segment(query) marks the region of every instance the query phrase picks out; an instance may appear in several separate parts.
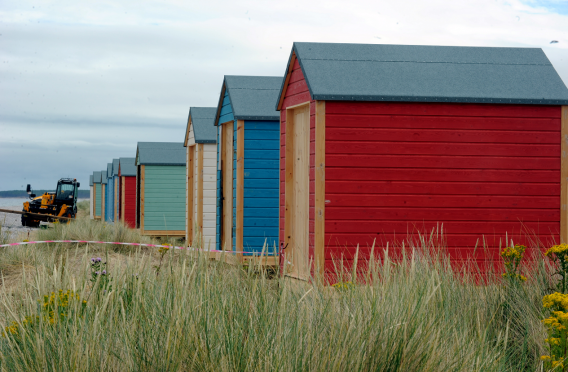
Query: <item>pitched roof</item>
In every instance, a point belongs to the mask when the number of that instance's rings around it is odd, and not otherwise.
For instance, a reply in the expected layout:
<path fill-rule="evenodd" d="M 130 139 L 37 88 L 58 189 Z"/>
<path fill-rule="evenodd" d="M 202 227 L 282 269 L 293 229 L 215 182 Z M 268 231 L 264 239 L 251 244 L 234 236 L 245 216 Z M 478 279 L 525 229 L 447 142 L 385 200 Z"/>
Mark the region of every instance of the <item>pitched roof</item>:
<path fill-rule="evenodd" d="M 189 129 L 190 122 L 192 127 L 194 135 L 195 143 L 216 143 L 216 130 L 214 125 L 217 108 L 213 107 L 190 107 L 187 123 L 184 145 L 187 145 L 190 128 Z"/>
<path fill-rule="evenodd" d="M 136 158 L 120 158 L 119 161 L 120 168 L 120 172 L 121 176 L 136 176 L 137 169 L 136 168 L 136 163 L 135 165 Z"/>
<path fill-rule="evenodd" d="M 113 163 L 111 162 L 112 163 L 107 163 L 107 178 L 111 178 L 112 176 Z"/>
<path fill-rule="evenodd" d="M 138 142 L 136 160 L 136 165 L 186 165 L 186 150 L 182 142 Z"/>
<path fill-rule="evenodd" d="M 107 171 L 103 170 L 101 172 L 101 183 L 103 184 L 107 184 L 108 177 L 107 175 L 108 169 Z"/>
<path fill-rule="evenodd" d="M 279 120 L 279 115 L 278 111 L 274 110 L 274 102 L 277 100 L 279 91 L 282 85 L 282 77 L 252 76 L 233 76 L 225 75 L 217 108 L 215 119 L 216 126 L 220 114 L 225 94 L 227 90 L 232 107 L 233 115 L 235 120 Z"/>
<path fill-rule="evenodd" d="M 112 166 L 112 176 L 118 176 L 119 164 L 119 159 L 113 159 Z"/>
<path fill-rule="evenodd" d="M 490 103 L 567 105 L 568 101 L 568 90 L 541 48 L 466 47 L 356 44 L 311 43 L 294 43 L 286 73 L 287 78 L 297 57 L 313 100 L 386 101 Z M 283 83 L 276 107 L 281 108 L 282 98 L 286 88 Z"/>
<path fill-rule="evenodd" d="M 89 186 L 93 186 L 93 183 L 94 175 L 90 175 L 89 178 Z"/>
<path fill-rule="evenodd" d="M 96 183 L 101 183 L 102 181 L 101 176 L 102 178 L 102 175 L 100 171 L 97 171 L 93 172 L 93 182 Z"/>

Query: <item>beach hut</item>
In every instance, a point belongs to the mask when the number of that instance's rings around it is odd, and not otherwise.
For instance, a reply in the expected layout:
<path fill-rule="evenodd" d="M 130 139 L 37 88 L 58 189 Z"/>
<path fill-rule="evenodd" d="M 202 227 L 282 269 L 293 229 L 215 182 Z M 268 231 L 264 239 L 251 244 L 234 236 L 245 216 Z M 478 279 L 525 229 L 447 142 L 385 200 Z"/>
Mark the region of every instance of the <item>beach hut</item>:
<path fill-rule="evenodd" d="M 486 263 L 498 260 L 499 247 L 513 242 L 530 245 L 529 235 L 546 247 L 555 242 L 568 242 L 566 141 L 561 141 L 568 133 L 568 90 L 541 49 L 308 43 L 294 43 L 277 103 L 281 122 L 281 168 L 280 239 L 292 264 L 291 275 L 305 278 L 311 270 L 332 270 L 332 259 L 342 257 L 347 261 L 352 259 L 358 246 L 363 257 L 367 247 L 385 247 L 387 242 L 401 242 L 409 233 L 426 232 L 443 224 L 447 252 L 454 261 L 470 257 Z"/>
<path fill-rule="evenodd" d="M 89 176 L 90 196 L 89 201 L 90 215 L 90 219 L 93 219 L 94 217 L 94 191 L 93 180 L 94 174 L 90 175 Z"/>
<path fill-rule="evenodd" d="M 188 245 L 199 243 L 205 249 L 216 249 L 216 175 L 217 171 L 216 162 L 217 156 L 215 119 L 216 107 L 191 107 L 189 112 L 184 143 L 186 151 L 186 241 Z"/>
<path fill-rule="evenodd" d="M 112 222 L 113 197 L 113 188 L 114 182 L 113 184 L 112 169 L 112 162 L 107 164 L 107 169 L 106 178 L 107 182 L 105 188 L 105 221 Z"/>
<path fill-rule="evenodd" d="M 261 252 L 266 242 L 267 254 L 274 260 L 278 253 L 277 242 L 278 238 L 279 132 L 279 115 L 274 106 L 282 81 L 282 77 L 236 76 L 225 76 L 221 91 L 215 119 L 218 149 L 217 154 L 218 169 L 216 242 L 218 249 L 236 252 L 237 259 L 242 260 L 244 250 L 246 259 Z"/>
<path fill-rule="evenodd" d="M 97 220 L 101 219 L 103 210 L 102 206 L 103 194 L 102 173 L 96 170 L 93 174 L 93 219 Z"/>
<path fill-rule="evenodd" d="M 107 185 L 108 181 L 107 174 L 107 170 L 102 170 L 101 173 L 101 219 L 102 221 L 106 221 L 106 213 L 107 195 Z"/>
<path fill-rule="evenodd" d="M 119 219 L 128 226 L 132 228 L 136 227 L 136 171 L 135 158 L 119 158 L 119 166 L 118 175 L 120 180 L 119 183 Z"/>
<path fill-rule="evenodd" d="M 143 235 L 166 236 L 185 236 L 186 166 L 185 162 L 186 152 L 182 142 L 178 143 L 166 142 L 138 142 L 136 155 L 137 177 L 137 224 Z"/>
<path fill-rule="evenodd" d="M 113 206 L 111 214 L 112 221 L 118 221 L 119 201 L 118 203 L 119 195 L 119 178 L 118 174 L 119 168 L 119 159 L 113 159 L 112 166 L 112 174 L 113 186 L 112 191 Z"/>

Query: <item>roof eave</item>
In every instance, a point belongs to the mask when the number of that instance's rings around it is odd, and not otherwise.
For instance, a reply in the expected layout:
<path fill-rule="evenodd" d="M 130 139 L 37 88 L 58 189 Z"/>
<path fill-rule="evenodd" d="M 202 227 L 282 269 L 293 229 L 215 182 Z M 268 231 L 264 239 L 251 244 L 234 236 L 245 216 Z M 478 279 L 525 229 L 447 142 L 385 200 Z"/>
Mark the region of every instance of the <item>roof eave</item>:
<path fill-rule="evenodd" d="M 266 116 L 246 115 L 242 115 L 240 116 L 234 116 L 235 121 L 236 120 L 258 120 L 258 121 L 262 120 L 275 121 L 279 121 L 280 119 L 281 118 L 277 115 L 273 116 Z"/>
<path fill-rule="evenodd" d="M 280 92 L 276 104 L 276 110 L 281 111 L 288 83 L 292 72 L 291 70 L 296 59 L 297 59 L 303 74 L 311 99 L 313 100 L 317 99 L 315 98 L 306 73 L 304 68 L 296 46 L 297 42 L 293 42 L 292 51 L 290 55 Z"/>
<path fill-rule="evenodd" d="M 186 126 L 186 130 L 184 142 L 184 147 L 187 147 L 188 139 L 191 123 L 191 107 L 189 110 L 187 122 Z"/>
<path fill-rule="evenodd" d="M 206 144 L 212 144 L 210 143 L 214 144 L 218 141 L 214 140 L 196 140 L 195 143 Z"/>
<path fill-rule="evenodd" d="M 218 123 L 220 115 L 220 110 L 221 112 L 224 97 L 226 88 L 226 80 L 224 76 L 223 80 L 222 87 L 219 100 L 217 107 L 217 112 L 216 112 L 214 125 L 218 127 Z"/>
<path fill-rule="evenodd" d="M 375 96 L 339 95 L 331 95 L 321 94 L 313 96 L 313 100 L 346 101 L 387 102 L 420 102 L 437 103 L 441 102 L 456 103 L 473 103 L 496 104 L 520 104 L 543 105 L 568 105 L 568 100 L 540 99 L 503 98 L 489 98 L 467 97 L 443 97 L 421 96 Z"/>

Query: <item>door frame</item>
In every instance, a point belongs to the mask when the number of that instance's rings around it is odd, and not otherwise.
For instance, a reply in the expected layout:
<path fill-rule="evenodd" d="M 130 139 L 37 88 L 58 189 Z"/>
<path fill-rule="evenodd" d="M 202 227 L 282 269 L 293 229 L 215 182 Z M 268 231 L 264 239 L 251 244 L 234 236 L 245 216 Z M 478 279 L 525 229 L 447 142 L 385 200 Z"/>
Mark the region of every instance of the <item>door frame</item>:
<path fill-rule="evenodd" d="M 233 150 L 234 121 L 232 120 L 221 124 L 220 147 L 221 189 L 221 215 L 220 238 L 220 250 L 232 251 L 233 204 Z M 224 196 L 230 196 L 227 198 Z"/>
<path fill-rule="evenodd" d="M 291 253 L 290 258 L 292 265 L 291 271 L 285 275 L 300 279 L 307 280 L 310 272 L 309 263 L 309 183 L 310 161 L 310 102 L 306 102 L 301 104 L 286 108 L 285 167 L 285 205 L 284 244 L 288 247 L 286 251 Z M 296 124 L 294 120 L 294 112 L 297 110 L 307 110 L 307 128 L 301 128 L 300 134 L 304 137 L 303 146 L 306 154 L 304 174 L 301 175 L 296 168 L 295 163 L 296 142 L 295 138 L 298 132 Z M 296 193 L 298 186 L 298 182 L 303 183 L 304 193 L 302 200 L 307 198 L 304 213 L 304 221 L 300 222 L 296 220 L 297 216 Z M 305 236 L 301 237 L 304 247 L 299 251 L 295 244 L 298 237 L 294 235 L 296 230 L 293 226 L 297 223 L 302 223 L 305 227 Z"/>

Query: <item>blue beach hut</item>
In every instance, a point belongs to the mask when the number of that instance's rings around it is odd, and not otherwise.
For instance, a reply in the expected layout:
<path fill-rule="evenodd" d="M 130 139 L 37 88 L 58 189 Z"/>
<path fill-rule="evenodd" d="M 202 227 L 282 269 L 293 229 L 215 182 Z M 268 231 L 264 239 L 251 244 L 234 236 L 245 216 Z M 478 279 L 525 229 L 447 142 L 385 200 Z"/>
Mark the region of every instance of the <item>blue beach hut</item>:
<path fill-rule="evenodd" d="M 217 128 L 217 162 L 218 166 L 217 189 L 217 215 L 216 234 L 217 249 L 236 252 L 237 259 L 244 261 L 261 252 L 265 243 L 268 249 L 266 253 L 276 262 L 278 235 L 279 169 L 279 113 L 274 108 L 282 82 L 282 77 L 238 76 L 225 76 L 221 90 L 215 121 Z"/>
<path fill-rule="evenodd" d="M 106 177 L 107 181 L 105 199 L 105 221 L 112 222 L 113 197 L 113 190 L 112 167 L 112 162 L 107 164 L 107 170 Z"/>

